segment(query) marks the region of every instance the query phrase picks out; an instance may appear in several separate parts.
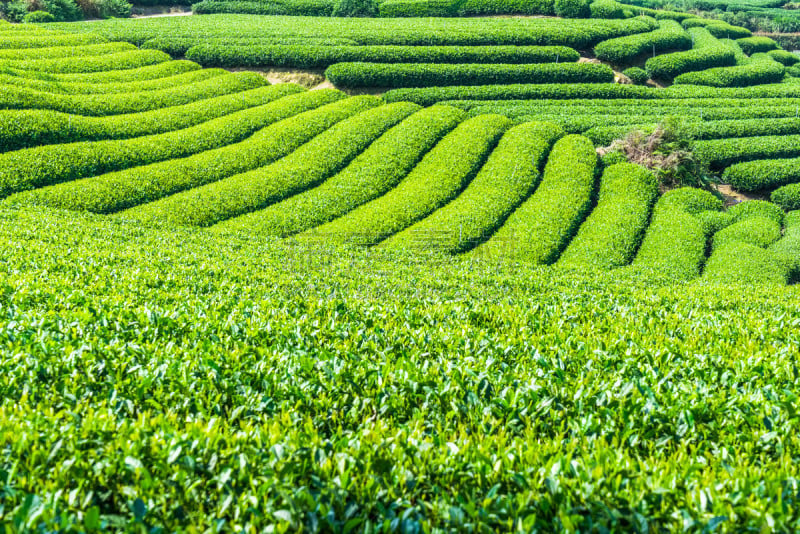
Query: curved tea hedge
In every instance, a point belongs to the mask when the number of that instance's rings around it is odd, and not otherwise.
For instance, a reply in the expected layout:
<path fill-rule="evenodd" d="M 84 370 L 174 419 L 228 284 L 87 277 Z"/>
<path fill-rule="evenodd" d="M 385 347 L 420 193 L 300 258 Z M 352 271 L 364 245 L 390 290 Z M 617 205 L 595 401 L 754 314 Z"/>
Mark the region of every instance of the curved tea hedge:
<path fill-rule="evenodd" d="M 713 68 L 698 72 L 690 72 L 676 76 L 674 83 L 678 84 L 701 85 L 716 87 L 742 87 L 754 85 L 777 83 L 783 79 L 785 67 L 767 54 L 756 54 L 748 64 L 729 67 Z"/>
<path fill-rule="evenodd" d="M 437 250 L 449 253 L 465 252 L 489 238 L 496 229 L 500 227 L 510 214 L 537 186 L 541 178 L 541 172 L 551 147 L 564 133 L 554 124 L 529 122 L 510 128 L 503 136 L 498 145 L 476 176 L 458 197 L 419 222 L 394 235 L 380 245 L 387 247 L 425 251 Z"/>
<path fill-rule="evenodd" d="M 650 212 L 658 194 L 658 183 L 652 173 L 640 166 L 628 163 L 620 163 L 606 168 L 601 178 L 597 204 L 595 208 L 580 227 L 575 237 L 558 260 L 557 265 L 567 267 L 585 267 L 605 270 L 629 264 L 636 253 L 649 220 Z"/>
<path fill-rule="evenodd" d="M 771 38 L 763 36 L 753 36 L 737 39 L 736 41 L 746 55 L 751 56 L 758 53 L 762 53 L 772 51 L 778 49 L 777 43 Z"/>
<path fill-rule="evenodd" d="M 64 83 L 93 83 L 104 84 L 141 82 L 201 69 L 199 65 L 190 61 L 180 60 L 178 61 L 167 61 L 135 68 L 116 70 L 109 70 L 85 73 L 64 73 L 56 74 L 48 72 L 29 71 L 0 66 L 0 72 L 12 75 L 16 77 Z"/>
<path fill-rule="evenodd" d="M 170 61 L 171 57 L 163 52 L 156 50 L 133 50 L 98 56 L 79 56 L 49 59 L 33 59 L 14 61 L 5 61 L 0 66 L 8 67 L 21 70 L 44 72 L 50 74 L 94 73 L 111 70 L 123 70 L 143 67 Z"/>
<path fill-rule="evenodd" d="M 110 213 L 158 199 L 269 164 L 283 157 L 342 120 L 368 108 L 378 105 L 378 101 L 372 97 L 344 99 L 344 95 L 334 91 L 316 91 L 287 97 L 277 105 L 271 106 L 273 124 L 257 131 L 253 136 L 243 141 L 178 159 L 172 159 L 144 166 L 78 180 L 20 194 L 10 198 L 8 202 L 35 204 L 101 213 Z"/>
<path fill-rule="evenodd" d="M 783 236 L 780 240 L 770 246 L 769 250 L 775 254 L 778 261 L 782 263 L 787 269 L 789 274 L 789 278 L 796 281 L 800 278 L 800 211 L 793 211 L 785 215 L 785 228 Z"/>
<path fill-rule="evenodd" d="M 240 72 L 217 78 L 206 79 L 186 86 L 172 87 L 159 90 L 130 93 L 96 94 L 61 94 L 37 91 L 11 86 L 3 86 L 0 95 L 0 109 L 45 109 L 78 115 L 102 116 L 149 111 L 155 109 L 170 107 L 261 87 L 268 84 L 265 78 L 254 72 Z"/>
<path fill-rule="evenodd" d="M 241 141 L 262 128 L 301 111 L 307 102 L 312 108 L 339 97 L 337 92 L 329 90 L 324 93 L 308 92 L 286 97 L 270 103 L 236 112 L 192 127 L 161 134 L 130 139 L 75 143 L 64 145 L 49 145 L 0 154 L 0 196 L 6 196 L 11 193 L 161 161 L 176 159 Z M 289 104 L 300 101 L 300 109 Z"/>
<path fill-rule="evenodd" d="M 504 133 L 513 124 L 508 118 L 494 115 L 482 115 L 463 122 L 437 144 L 422 160 L 395 188 L 383 195 L 326 224 L 298 235 L 298 239 L 316 241 L 327 244 L 346 243 L 366 246 L 376 244 L 422 219 L 452 199 L 469 183 L 479 170 Z"/>
<path fill-rule="evenodd" d="M 736 61 L 734 52 L 714 37 L 704 28 L 692 28 L 688 32 L 691 36 L 694 44 L 692 50 L 661 55 L 648 59 L 645 65 L 649 77 L 655 79 L 671 79 L 686 72 L 703 70 L 715 67 L 722 67 L 735 65 Z"/>
<path fill-rule="evenodd" d="M 789 184 L 800 183 L 800 158 L 792 158 L 790 159 L 766 159 L 735 164 L 725 169 L 722 178 L 724 182 L 729 183 L 739 191 L 755 191 L 774 188 Z"/>
<path fill-rule="evenodd" d="M 724 204 L 709 192 L 692 188 L 683 188 L 667 192 L 659 199 L 654 208 L 650 225 L 646 232 L 640 248 L 633 262 L 634 266 L 671 276 L 681 280 L 689 280 L 697 277 L 705 260 L 707 243 L 711 230 L 699 216 L 707 211 L 718 212 Z"/>
<path fill-rule="evenodd" d="M 659 21 L 659 29 L 650 32 L 637 34 L 611 39 L 601 42 L 594 47 L 594 52 L 597 58 L 615 64 L 626 64 L 645 54 L 652 54 L 672 50 L 686 50 L 692 48 L 692 39 L 679 23 L 669 20 Z"/>
<path fill-rule="evenodd" d="M 230 220 L 215 226 L 215 230 L 224 231 L 241 230 L 251 234 L 285 237 L 304 231 L 342 216 L 353 209 L 386 193 L 398 184 L 439 140 L 467 117 L 464 112 L 448 106 L 434 106 L 418 111 L 385 133 L 344 169 L 318 186 L 260 210 Z M 181 220 L 182 209 L 179 195 L 142 208 L 140 213 L 147 213 L 148 217 L 166 220 Z"/>
<path fill-rule="evenodd" d="M 800 183 L 794 183 L 792 184 L 783 186 L 773 191 L 770 197 L 771 201 L 786 210 L 796 210 L 800 209 Z"/>
<path fill-rule="evenodd" d="M 100 56 L 137 50 L 137 47 L 129 43 L 121 42 L 107 42 L 103 43 L 74 46 L 64 46 L 33 48 L 11 49 L 4 47 L 0 48 L 0 65 L 4 65 L 7 62 L 17 62 L 33 60 L 56 59 L 80 57 L 87 57 Z"/>
<path fill-rule="evenodd" d="M 789 158 L 795 156 L 800 156 L 800 135 L 789 136 L 785 135 L 778 136 L 765 136 L 708 140 L 699 141 L 694 144 L 694 152 L 700 159 L 713 168 L 720 169 L 739 162 L 758 159 L 777 158 Z"/>
<path fill-rule="evenodd" d="M 391 63 L 432 63 L 519 64 L 561 62 L 576 62 L 580 56 L 574 49 L 563 46 L 408 46 L 376 45 L 354 46 L 286 45 L 278 44 L 234 47 L 203 44 L 192 47 L 186 54 L 186 58 L 206 66 L 237 67 L 273 67 L 314 68 L 327 67 L 337 63 L 352 62 Z"/>
<path fill-rule="evenodd" d="M 363 151 L 386 131 L 419 109 L 416 105 L 408 103 L 377 105 L 379 100 L 373 99 L 371 107 L 343 120 L 276 162 L 241 174 L 237 174 L 185 192 L 166 204 L 150 211 L 146 208 L 137 212 L 146 218 L 158 216 L 160 208 L 178 208 L 182 213 L 172 214 L 172 219 L 186 225 L 207 226 L 266 207 L 318 184 L 347 166 L 349 162 Z"/>
<path fill-rule="evenodd" d="M 711 255 L 708 261 L 702 277 L 703 281 L 708 282 L 727 284 L 737 283 L 750 285 L 755 284 L 766 284 L 785 285 L 789 279 L 790 271 L 786 263 L 775 253 L 758 246 L 739 241 L 733 241 L 715 250 Z"/>
<path fill-rule="evenodd" d="M 330 66 L 325 72 L 326 77 L 337 87 L 421 87 L 447 85 L 469 85 L 529 83 L 608 83 L 613 81 L 615 75 L 609 66 L 585 63 L 517 65 L 443 64 L 411 63 L 407 64 L 397 63 L 390 64 L 368 63 L 341 63 Z"/>
<path fill-rule="evenodd" d="M 487 257 L 498 256 L 541 264 L 553 263 L 572 237 L 591 206 L 596 181 L 597 157 L 592 143 L 583 136 L 569 135 L 556 142 L 547 161 L 542 180 L 535 192 L 512 213 L 501 228 L 488 240 L 471 252 L 477 257 Z"/>
<path fill-rule="evenodd" d="M 5 151 L 51 144 L 128 138 L 163 133 L 190 127 L 232 113 L 264 104 L 281 97 L 305 91 L 302 87 L 292 84 L 278 84 L 196 101 L 187 104 L 137 113 L 96 117 L 70 114 L 48 110 L 0 110 L 0 147 Z"/>
<path fill-rule="evenodd" d="M 27 78 L 8 74 L 4 74 L 0 70 L 0 86 L 16 86 L 27 89 L 43 92 L 66 94 L 97 94 L 130 93 L 159 90 L 177 86 L 187 85 L 212 78 L 230 74 L 222 69 L 202 69 L 198 70 L 192 70 L 170 76 L 153 79 L 123 83 L 95 83 L 55 81 L 33 78 Z"/>

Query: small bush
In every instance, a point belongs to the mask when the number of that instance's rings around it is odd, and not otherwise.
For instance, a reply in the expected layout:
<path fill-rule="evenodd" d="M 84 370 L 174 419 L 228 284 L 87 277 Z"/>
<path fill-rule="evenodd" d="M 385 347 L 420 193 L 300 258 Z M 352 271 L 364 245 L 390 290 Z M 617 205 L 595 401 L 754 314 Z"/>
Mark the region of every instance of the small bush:
<path fill-rule="evenodd" d="M 643 69 L 638 67 L 631 67 L 625 70 L 621 73 L 629 78 L 630 78 L 633 83 L 637 85 L 644 85 L 649 80 L 649 76 L 647 72 Z"/>
<path fill-rule="evenodd" d="M 649 169 L 656 175 L 662 188 L 685 187 L 709 187 L 706 171 L 695 158 L 692 152 L 692 136 L 687 125 L 677 119 L 669 117 L 655 128 L 650 134 L 638 129 L 631 132 L 623 139 L 613 143 L 610 150 L 621 152 L 627 160 Z"/>
<path fill-rule="evenodd" d="M 622 4 L 613 0 L 596 0 L 590 4 L 590 10 L 591 18 L 596 19 L 621 19 L 626 18 L 626 14 Z"/>
<path fill-rule="evenodd" d="M 37 11 L 31 12 L 24 16 L 23 21 L 25 23 L 42 23 L 55 22 L 55 17 L 51 14 L 45 11 Z"/>

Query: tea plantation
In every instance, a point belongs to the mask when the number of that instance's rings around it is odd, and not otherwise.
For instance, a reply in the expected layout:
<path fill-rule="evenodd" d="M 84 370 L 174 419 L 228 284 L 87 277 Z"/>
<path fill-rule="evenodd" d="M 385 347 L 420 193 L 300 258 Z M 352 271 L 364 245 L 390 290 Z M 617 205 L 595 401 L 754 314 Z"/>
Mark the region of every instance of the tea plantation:
<path fill-rule="evenodd" d="M 39 25 L 0 23 L 0 521 L 7 532 L 788 532 L 800 529 L 800 397 L 797 362 L 800 352 L 800 92 L 794 55 L 740 27 L 687 15 L 598 0 L 570 19 L 566 2 L 529 8 L 565 18 L 463 18 L 479 8 L 467 1 L 432 18 L 361 18 L 213 15 Z M 740 203 L 701 188 L 672 185 L 616 148 L 632 129 L 647 135 L 679 115 L 693 164 L 745 196 Z M 324 74 L 325 84 L 270 83 L 260 71 Z M 417 11 L 413 1 L 387 0 L 379 8 Z M 232 2 L 202 2 L 224 12 Z"/>

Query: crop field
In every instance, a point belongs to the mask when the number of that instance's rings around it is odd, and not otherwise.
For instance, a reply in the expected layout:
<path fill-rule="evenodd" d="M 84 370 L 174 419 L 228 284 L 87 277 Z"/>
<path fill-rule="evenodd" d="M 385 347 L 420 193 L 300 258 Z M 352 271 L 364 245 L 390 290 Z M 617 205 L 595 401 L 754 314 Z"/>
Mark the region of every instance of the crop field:
<path fill-rule="evenodd" d="M 800 79 L 792 75 L 799 60 L 772 41 L 721 21 L 599 0 L 573 13 L 571 2 L 533 3 L 529 12 L 563 18 L 458 18 L 499 9 L 477 1 L 449 5 L 439 18 L 407 18 L 421 2 L 388 0 L 379 6 L 397 18 L 288 17 L 228 14 L 39 25 L 0 23 L 0 525 L 7 532 L 790 532 L 800 530 L 800 389 Z M 677 115 L 688 163 L 732 189 L 732 194 L 667 182 L 662 172 L 623 154 L 632 130 L 651 140 Z M 323 73 L 327 82 L 312 86 L 267 81 L 269 69 Z M 247 2 L 204 2 L 205 9 L 223 11 Z M 333 4 L 303 1 L 310 11 Z"/>

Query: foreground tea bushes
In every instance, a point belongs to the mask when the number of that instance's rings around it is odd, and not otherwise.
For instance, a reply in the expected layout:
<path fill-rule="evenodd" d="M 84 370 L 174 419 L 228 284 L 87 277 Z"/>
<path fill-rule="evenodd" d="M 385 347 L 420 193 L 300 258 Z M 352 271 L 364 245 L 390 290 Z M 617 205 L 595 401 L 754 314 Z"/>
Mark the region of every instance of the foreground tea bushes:
<path fill-rule="evenodd" d="M 374 97 L 361 97 L 345 100 L 341 93 L 329 90 L 306 93 L 287 97 L 266 111 L 274 124 L 258 131 L 250 138 L 242 142 L 202 152 L 192 156 L 107 174 L 29 192 L 10 198 L 11 203 L 45 204 L 54 207 L 108 213 L 155 200 L 174 193 L 211 182 L 270 163 L 286 155 L 318 134 L 349 116 L 379 104 Z"/>
<path fill-rule="evenodd" d="M 707 212 L 718 212 L 722 207 L 723 203 L 709 192 L 691 188 L 683 188 L 668 192 L 659 199 L 654 208 L 652 218 L 640 248 L 633 263 L 635 267 L 649 269 L 685 280 L 691 280 L 698 276 L 705 260 L 707 243 L 712 230 L 699 216 Z"/>
<path fill-rule="evenodd" d="M 150 530 L 187 531 L 215 524 L 231 531 L 346 529 L 381 531 L 386 521 L 406 531 L 558 531 L 625 530 L 646 520 L 650 530 L 671 531 L 713 529 L 795 531 L 800 525 L 794 497 L 800 470 L 792 457 L 800 445 L 795 365 L 800 336 L 799 287 L 672 284 L 659 275 L 635 276 L 626 270 L 597 277 L 529 266 L 365 250 L 316 252 L 257 237 L 218 236 L 190 229 L 150 229 L 73 213 L 0 209 L 4 340 L 0 354 L 0 468 L 7 476 L 0 521 L 31 529 L 89 531 L 99 523 L 114 531 L 136 524 Z"/>
<path fill-rule="evenodd" d="M 564 133 L 553 124 L 532 122 L 513 127 L 506 132 L 477 175 L 459 196 L 424 219 L 386 240 L 382 246 L 427 252 L 435 250 L 451 253 L 463 252 L 487 240 L 509 215 L 537 186 L 541 178 L 541 172 L 553 143 Z"/>
<path fill-rule="evenodd" d="M 646 33 L 642 33 L 603 41 L 594 47 L 594 53 L 598 59 L 619 65 L 626 64 L 645 54 L 655 55 L 655 53 L 671 50 L 684 50 L 692 48 L 692 40 L 688 33 L 676 21 L 664 20 L 659 22 L 659 29 Z"/>
<path fill-rule="evenodd" d="M 390 191 L 417 165 L 424 155 L 445 135 L 466 118 L 466 114 L 454 108 L 443 106 L 434 106 L 419 111 L 388 131 L 372 144 L 343 170 L 320 185 L 265 208 L 217 225 L 213 229 L 223 232 L 239 230 L 248 234 L 286 237 L 330 221 Z M 132 210 L 127 214 L 143 218 L 171 221 L 182 221 L 181 195 L 177 195 L 144 207 L 136 212 Z"/>
<path fill-rule="evenodd" d="M 0 155 L 0 195 L 5 196 L 12 193 L 141 165 L 188 156 L 241 141 L 262 128 L 280 120 L 340 97 L 338 92 L 330 90 L 318 95 L 314 91 L 285 97 L 289 102 L 278 101 L 233 113 L 192 127 L 162 134 L 125 140 L 74 143 L 63 145 L 50 145 L 11 152 Z M 291 105 L 299 101 L 300 105 Z"/>
<path fill-rule="evenodd" d="M 94 94 L 60 94 L 38 91 L 12 86 L 0 86 L 0 109 L 26 109 L 33 108 L 54 110 L 72 114 L 98 116 L 140 112 L 190 103 L 194 101 L 261 87 L 268 84 L 265 78 L 254 72 L 242 72 L 196 82 L 187 86 L 173 87 L 152 91 L 144 91 L 136 93 Z"/>
<path fill-rule="evenodd" d="M 381 45 L 359 46 L 287 45 L 272 44 L 263 46 L 254 45 L 233 47 L 229 46 L 199 45 L 192 48 L 185 57 L 206 66 L 237 67 L 273 67 L 312 68 L 327 67 L 336 63 L 349 62 L 394 63 L 469 63 L 502 64 L 564 62 L 576 62 L 580 56 L 575 50 L 562 46 L 392 46 Z"/>
<path fill-rule="evenodd" d="M 699 71 L 715 67 L 733 66 L 736 62 L 734 51 L 722 43 L 703 28 L 693 28 L 688 31 L 693 43 L 691 50 L 660 55 L 647 60 L 646 69 L 650 78 L 657 79 L 671 79 L 681 74 L 692 71 Z"/>
<path fill-rule="evenodd" d="M 378 105 L 378 100 L 371 97 L 357 97 L 353 102 L 363 102 L 375 108 L 360 112 L 342 121 L 273 164 L 244 173 L 235 175 L 204 186 L 193 189 L 152 208 L 146 205 L 143 209 L 124 215 L 148 219 L 168 218 L 180 224 L 206 226 L 263 208 L 316 185 L 342 169 L 387 130 L 419 109 L 416 105 L 405 103 Z"/>
<path fill-rule="evenodd" d="M 491 65 L 469 64 L 395 63 L 391 64 L 369 63 L 338 63 L 328 68 L 325 72 L 326 77 L 335 85 L 341 87 L 416 87 L 458 85 L 469 85 L 531 83 L 611 83 L 615 77 L 609 66 L 586 63 L 577 63 L 514 65 L 495 64 Z"/>
<path fill-rule="evenodd" d="M 467 120 L 442 139 L 396 187 L 382 196 L 357 208 L 344 216 L 299 235 L 300 240 L 330 244 L 346 243 L 358 245 L 373 245 L 410 226 L 454 198 L 475 176 L 504 133 L 513 124 L 508 118 L 492 115 L 484 115 Z"/>
<path fill-rule="evenodd" d="M 528 261 L 535 264 L 552 264 L 570 240 L 590 208 L 595 186 L 597 166 L 597 157 L 592 143 L 582 136 L 570 135 L 560 139 L 553 148 L 547 161 L 542 181 L 536 191 L 512 213 L 501 228 L 486 242 L 474 250 L 474 256 L 503 257 Z"/>
<path fill-rule="evenodd" d="M 163 133 L 190 127 L 232 113 L 264 104 L 281 97 L 305 91 L 302 87 L 292 84 L 279 84 L 201 100 L 183 105 L 137 113 L 99 117 L 73 115 L 47 110 L 0 110 L 0 147 L 6 151 L 49 144 L 112 139 L 121 139 Z"/>
<path fill-rule="evenodd" d="M 586 267 L 605 270 L 628 265 L 632 260 L 638 248 L 649 221 L 651 209 L 658 194 L 658 183 L 650 171 L 634 164 L 622 163 L 606 168 L 601 179 L 597 205 L 586 220 L 580 227 L 575 237 L 558 260 L 558 265 L 566 267 Z"/>

